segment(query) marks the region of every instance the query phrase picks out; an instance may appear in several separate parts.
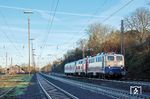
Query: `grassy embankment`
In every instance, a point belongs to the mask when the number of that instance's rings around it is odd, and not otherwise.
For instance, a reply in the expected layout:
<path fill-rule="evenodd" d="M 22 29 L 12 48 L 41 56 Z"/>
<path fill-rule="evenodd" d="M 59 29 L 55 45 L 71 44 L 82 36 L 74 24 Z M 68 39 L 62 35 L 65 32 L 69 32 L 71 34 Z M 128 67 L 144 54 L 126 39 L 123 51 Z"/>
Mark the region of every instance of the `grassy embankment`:
<path fill-rule="evenodd" d="M 33 75 L 30 76 L 30 78 L 28 74 L 17 74 L 15 75 L 10 75 L 0 76 L 0 89 L 4 90 L 7 89 L 15 87 L 14 91 L 10 94 L 9 94 L 6 96 L 7 98 L 12 97 L 19 95 L 24 94 L 24 92 L 29 84 L 30 84 L 30 81 Z"/>

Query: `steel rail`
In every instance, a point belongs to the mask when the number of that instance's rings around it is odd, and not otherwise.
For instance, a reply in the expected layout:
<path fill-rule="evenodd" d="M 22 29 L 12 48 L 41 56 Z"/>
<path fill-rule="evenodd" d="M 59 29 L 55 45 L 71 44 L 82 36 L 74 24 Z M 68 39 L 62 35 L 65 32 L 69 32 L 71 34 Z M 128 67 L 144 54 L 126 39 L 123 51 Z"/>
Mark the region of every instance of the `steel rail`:
<path fill-rule="evenodd" d="M 80 88 L 92 91 L 99 93 L 104 94 L 108 96 L 119 98 L 124 98 L 122 97 L 127 98 L 132 98 L 130 97 L 134 98 L 145 99 L 150 99 L 150 96 L 142 94 L 135 95 L 131 94 L 127 91 L 114 88 L 105 87 L 100 85 L 96 85 L 83 82 L 81 82 L 73 80 L 62 78 L 54 76 L 51 76 L 43 74 L 44 75 L 51 78 L 52 79 L 60 81 L 64 83 L 66 83 L 77 87 L 81 87 Z"/>
<path fill-rule="evenodd" d="M 0 98 L 4 97 L 4 96 L 14 89 L 16 87 L 12 87 L 14 88 L 11 88 L 1 93 Z"/>
<path fill-rule="evenodd" d="M 38 74 L 37 74 L 37 79 L 38 79 L 38 81 L 41 88 L 42 88 L 43 92 L 45 93 L 48 99 L 54 99 L 50 96 L 50 94 L 46 91 L 46 89 L 45 89 L 39 79 L 41 79 L 42 78 L 42 81 L 44 81 L 49 84 L 49 86 L 53 86 L 55 89 L 51 89 L 54 90 L 57 89 L 60 92 L 66 95 L 68 97 L 72 99 L 79 99 L 75 96 L 66 91 L 62 89 L 61 88 L 50 82 L 51 82 L 44 78 Z M 48 87 L 48 86 L 47 87 Z"/>

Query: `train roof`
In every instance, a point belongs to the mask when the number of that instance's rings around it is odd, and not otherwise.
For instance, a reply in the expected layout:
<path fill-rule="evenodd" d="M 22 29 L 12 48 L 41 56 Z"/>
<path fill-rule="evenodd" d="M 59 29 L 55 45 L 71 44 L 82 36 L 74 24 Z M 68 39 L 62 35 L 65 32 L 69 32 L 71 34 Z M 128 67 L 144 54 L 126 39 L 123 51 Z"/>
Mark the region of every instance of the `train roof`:
<path fill-rule="evenodd" d="M 88 59 L 89 57 L 89 59 L 92 58 L 100 56 L 109 55 L 116 55 L 123 56 L 123 54 L 118 54 L 114 52 L 104 52 L 100 53 L 96 54 L 98 55 L 92 56 L 87 56 Z M 76 62 L 85 60 L 87 58 L 83 58 L 84 59 L 79 59 L 79 60 L 67 63 L 66 65 L 69 64 L 74 64 Z"/>
<path fill-rule="evenodd" d="M 101 52 L 103 53 L 99 53 L 95 56 L 104 55 L 121 55 L 123 54 L 118 54 L 114 52 Z"/>
<path fill-rule="evenodd" d="M 98 55 L 92 56 L 86 56 L 89 58 L 98 57 L 98 56 L 111 55 L 117 55 L 122 56 L 124 54 L 117 54 L 114 52 L 104 52 L 100 53 L 96 54 Z"/>
<path fill-rule="evenodd" d="M 73 62 L 66 63 L 65 65 L 73 64 L 77 61 L 73 61 Z"/>

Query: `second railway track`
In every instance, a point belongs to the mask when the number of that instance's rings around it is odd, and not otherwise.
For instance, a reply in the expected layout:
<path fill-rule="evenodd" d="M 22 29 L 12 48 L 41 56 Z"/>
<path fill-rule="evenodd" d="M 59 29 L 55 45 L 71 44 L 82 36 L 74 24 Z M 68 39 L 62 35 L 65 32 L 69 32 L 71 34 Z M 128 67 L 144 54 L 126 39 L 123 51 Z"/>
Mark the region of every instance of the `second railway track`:
<path fill-rule="evenodd" d="M 106 95 L 112 97 L 119 99 L 150 99 L 150 97 L 146 95 L 142 94 L 136 95 L 130 94 L 129 91 L 124 90 L 120 89 L 107 87 L 99 85 L 96 85 L 84 82 L 77 81 L 69 79 L 61 78 L 62 77 L 51 76 L 43 74 L 44 76 L 54 79 L 58 81 L 63 82 L 67 84 L 68 84 L 81 88 L 92 91 L 98 93 Z"/>
<path fill-rule="evenodd" d="M 15 87 L 12 87 L 14 88 L 10 88 L 5 90 L 0 90 L 0 99 L 2 99 L 9 93 L 15 89 Z"/>
<path fill-rule="evenodd" d="M 63 74 L 59 74 L 55 73 L 56 74 L 52 74 L 52 75 L 61 77 L 70 78 L 68 79 L 72 78 L 81 79 L 91 80 L 95 81 L 93 80 L 98 81 L 104 81 L 108 82 L 121 83 L 130 84 L 134 84 L 143 86 L 147 86 L 150 87 L 150 82 L 138 81 L 130 79 L 131 80 L 127 79 L 114 80 L 116 79 L 112 80 L 114 79 L 108 79 L 96 78 L 92 77 L 94 78 L 83 77 L 77 76 L 70 76 L 72 75 L 67 76 Z"/>
<path fill-rule="evenodd" d="M 38 82 L 43 91 L 48 99 L 78 99 L 78 98 L 69 93 L 62 89 L 58 87 L 52 83 L 41 76 L 42 75 L 37 74 L 37 76 Z"/>

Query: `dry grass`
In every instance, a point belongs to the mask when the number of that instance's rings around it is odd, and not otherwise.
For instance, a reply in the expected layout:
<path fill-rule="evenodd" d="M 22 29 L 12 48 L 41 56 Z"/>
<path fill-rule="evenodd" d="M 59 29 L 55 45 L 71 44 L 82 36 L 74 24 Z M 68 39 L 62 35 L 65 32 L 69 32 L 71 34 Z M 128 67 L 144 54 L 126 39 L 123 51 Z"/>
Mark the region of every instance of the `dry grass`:
<path fill-rule="evenodd" d="M 19 83 L 17 82 L 10 82 L 2 81 L 4 82 L 0 82 L 0 88 L 13 87 L 14 87 Z"/>
<path fill-rule="evenodd" d="M 27 77 L 29 76 L 26 74 L 19 74 L 15 75 L 5 75 L 0 77 L 0 88 L 14 87 L 21 84 L 25 82 L 29 82 L 31 77 Z"/>
<path fill-rule="evenodd" d="M 8 98 L 15 97 L 19 95 L 24 94 L 24 93 L 27 88 L 27 87 L 30 83 L 30 81 L 32 77 L 32 76 L 31 74 L 30 78 L 28 74 L 18 74 L 14 75 L 8 75 L 0 76 L 0 90 L 7 90 L 11 88 L 14 88 L 15 86 L 15 88 L 12 93 L 7 94 L 5 97 Z"/>

